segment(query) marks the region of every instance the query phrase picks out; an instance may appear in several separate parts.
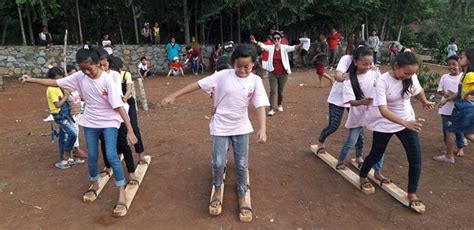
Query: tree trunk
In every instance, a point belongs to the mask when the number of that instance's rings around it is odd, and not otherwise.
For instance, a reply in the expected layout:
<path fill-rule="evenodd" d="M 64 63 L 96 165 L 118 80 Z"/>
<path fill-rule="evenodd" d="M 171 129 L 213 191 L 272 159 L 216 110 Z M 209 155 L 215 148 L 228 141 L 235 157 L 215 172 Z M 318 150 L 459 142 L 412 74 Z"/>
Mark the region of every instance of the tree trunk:
<path fill-rule="evenodd" d="M 119 31 L 121 40 L 121 44 L 124 45 L 125 45 L 123 35 L 122 22 L 123 21 L 119 20 Z"/>
<path fill-rule="evenodd" d="M 79 36 L 80 44 L 83 44 L 83 38 L 81 22 L 80 13 L 79 7 L 78 0 L 75 0 L 76 8 L 77 19 L 79 31 Z"/>
<path fill-rule="evenodd" d="M 35 38 L 32 27 L 31 14 L 29 5 L 27 3 L 26 7 L 26 11 L 28 27 L 29 34 L 30 40 L 31 45 L 35 45 Z"/>
<path fill-rule="evenodd" d="M 185 36 L 185 44 L 190 44 L 190 33 L 189 22 L 189 18 L 187 6 L 187 0 L 183 0 L 183 21 Z"/>
<path fill-rule="evenodd" d="M 37 1 L 39 2 L 40 6 L 40 14 L 42 25 L 43 26 L 48 26 L 48 19 L 46 14 L 46 10 L 44 4 L 42 0 Z"/>
<path fill-rule="evenodd" d="M 131 1 L 132 15 L 133 15 L 134 25 L 136 41 L 136 44 L 140 44 L 139 35 L 137 20 L 136 16 L 136 12 L 135 7 L 133 1 Z"/>
<path fill-rule="evenodd" d="M 17 7 L 18 11 L 20 24 L 22 37 L 23 41 L 23 45 L 26 45 L 27 43 L 24 27 L 23 20 L 23 18 L 20 5 L 17 2 Z"/>
<path fill-rule="evenodd" d="M 213 21 L 211 21 L 209 25 L 206 39 L 206 44 L 209 44 L 209 40 L 212 29 L 213 23 Z"/>
<path fill-rule="evenodd" d="M 229 27 L 230 31 L 229 32 L 230 36 L 230 40 L 232 41 L 234 40 L 233 37 L 233 11 L 231 7 L 230 12 L 230 18 Z"/>
<path fill-rule="evenodd" d="M 206 27 L 206 22 L 202 21 L 200 24 L 200 37 L 201 43 L 207 43 L 206 40 L 206 35 L 205 31 Z M 200 4 L 200 10 L 202 16 L 202 4 Z"/>
<path fill-rule="evenodd" d="M 383 42 L 385 39 L 384 40 L 386 25 L 387 24 L 388 16 L 386 15 L 385 14 L 384 18 L 380 33 L 380 38 Z"/>
<path fill-rule="evenodd" d="M 198 25 L 197 21 L 198 17 L 198 9 L 197 11 L 198 5 L 198 0 L 194 0 L 195 2 L 194 19 L 194 35 L 196 40 L 198 40 L 199 36 L 198 35 Z"/>
<path fill-rule="evenodd" d="M 240 20 L 241 22 L 241 17 L 240 4 L 237 8 L 237 42 L 240 43 L 241 43 L 241 27 Z"/>
<path fill-rule="evenodd" d="M 224 44 L 223 27 L 223 25 L 222 14 L 220 14 L 220 30 L 221 44 Z"/>
<path fill-rule="evenodd" d="M 10 19 L 8 15 L 6 16 L 5 17 L 3 31 L 2 35 L 2 39 L 1 44 L 4 45 L 5 45 L 5 40 L 8 27 L 9 19 Z"/>
<path fill-rule="evenodd" d="M 403 12 L 402 17 L 400 21 L 398 33 L 396 42 L 397 41 L 400 41 L 402 31 L 404 24 L 405 15 Z"/>

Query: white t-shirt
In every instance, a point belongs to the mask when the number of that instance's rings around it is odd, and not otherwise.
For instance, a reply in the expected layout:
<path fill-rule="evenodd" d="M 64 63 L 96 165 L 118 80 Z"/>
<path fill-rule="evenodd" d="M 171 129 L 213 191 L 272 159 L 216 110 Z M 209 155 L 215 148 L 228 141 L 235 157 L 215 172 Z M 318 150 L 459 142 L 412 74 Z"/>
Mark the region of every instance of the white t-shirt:
<path fill-rule="evenodd" d="M 449 57 L 453 55 L 456 55 L 457 53 L 458 48 L 456 44 L 454 43 L 450 43 L 452 44 L 449 44 L 447 48 L 447 53 L 448 51 L 447 57 Z"/>
<path fill-rule="evenodd" d="M 103 40 L 102 43 L 102 45 L 104 49 L 105 50 L 107 51 L 109 55 L 113 54 L 113 51 L 111 46 L 112 44 L 110 40 Z"/>
<path fill-rule="evenodd" d="M 389 72 L 386 72 L 377 79 L 376 84 L 376 95 L 373 102 L 374 106 L 386 105 L 389 111 L 390 111 L 399 117 L 404 120 L 416 120 L 414 110 L 411 104 L 410 98 L 420 93 L 422 88 L 415 73 L 412 77 L 413 84 L 409 90 L 408 95 L 405 93 L 402 98 L 403 80 L 397 80 L 391 76 Z M 367 128 L 374 131 L 385 133 L 395 133 L 404 129 L 406 127 L 388 120 L 381 115 L 377 116 L 369 117 L 367 123 Z"/>
<path fill-rule="evenodd" d="M 445 74 L 441 77 L 438 88 L 438 92 L 443 91 L 446 95 L 450 90 L 453 94 L 458 92 L 458 86 L 462 76 L 462 73 L 458 74 L 460 75 L 455 75 Z M 451 115 L 454 108 L 454 101 L 448 101 L 443 107 L 439 108 L 438 114 L 445 115 L 449 116 Z"/>
<path fill-rule="evenodd" d="M 146 64 L 145 66 L 144 64 L 140 62 L 138 66 L 139 71 L 140 70 L 142 70 L 146 71 L 148 69 Z"/>
<path fill-rule="evenodd" d="M 345 125 L 346 128 L 356 128 L 366 126 L 366 118 L 373 109 L 374 105 L 361 105 L 359 106 L 351 106 L 349 112 L 348 118 Z M 358 75 L 357 77 L 359 82 L 360 87 L 363 93 L 365 98 L 375 98 L 375 85 L 376 79 L 380 76 L 379 72 L 370 69 L 367 73 Z M 357 100 L 350 80 L 343 81 L 343 98 L 344 102 L 350 104 L 350 101 Z"/>
<path fill-rule="evenodd" d="M 229 136 L 246 134 L 254 132 L 248 116 L 248 107 L 251 102 L 256 108 L 270 105 L 262 80 L 256 74 L 251 74 L 245 78 L 241 78 L 236 75 L 234 69 L 227 69 L 215 73 L 212 75 L 198 81 L 200 88 L 207 92 L 213 92 L 214 107 L 216 108 L 215 113 L 210 123 L 210 134 L 217 136 Z"/>
<path fill-rule="evenodd" d="M 340 107 L 349 107 L 351 106 L 344 102 L 342 93 L 343 87 L 343 83 L 341 82 L 335 81 L 335 82 L 332 87 L 328 97 L 328 103 L 330 103 Z M 346 73 L 350 66 L 352 62 L 352 56 L 350 55 L 343 55 L 337 65 L 336 71 L 339 71 L 343 73 Z"/>
<path fill-rule="evenodd" d="M 115 87 L 119 90 L 121 97 L 122 98 L 124 96 L 122 88 L 122 77 L 120 73 L 116 71 L 112 70 L 110 70 L 109 73 L 112 77 L 114 82 Z M 130 107 L 128 104 L 128 103 L 124 103 L 123 107 L 124 107 L 127 113 L 127 115 Z"/>

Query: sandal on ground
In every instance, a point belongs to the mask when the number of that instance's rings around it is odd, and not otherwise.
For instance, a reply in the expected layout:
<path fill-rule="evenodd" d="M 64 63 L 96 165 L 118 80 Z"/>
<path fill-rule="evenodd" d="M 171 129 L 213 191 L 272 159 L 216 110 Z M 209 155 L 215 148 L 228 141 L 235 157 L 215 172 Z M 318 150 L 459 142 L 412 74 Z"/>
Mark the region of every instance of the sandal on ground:
<path fill-rule="evenodd" d="M 240 212 L 239 214 L 239 218 L 241 222 L 251 222 L 253 217 L 253 211 L 251 207 L 245 206 L 243 206 L 239 208 Z"/>
<path fill-rule="evenodd" d="M 209 214 L 215 216 L 220 215 L 222 212 L 222 201 L 218 198 L 215 196 L 213 196 L 209 205 Z"/>
<path fill-rule="evenodd" d="M 460 153 L 459 149 L 456 153 L 456 156 L 459 157 L 463 157 L 465 155 L 464 151 L 461 151 Z"/>
<path fill-rule="evenodd" d="M 326 154 L 327 153 L 325 147 L 319 147 L 316 152 L 316 154 Z"/>
<path fill-rule="evenodd" d="M 393 182 L 392 181 L 392 180 L 388 178 L 383 178 L 378 181 L 380 181 L 380 185 L 382 188 L 383 185 L 387 185 Z"/>
<path fill-rule="evenodd" d="M 375 189 L 373 185 L 368 181 L 365 182 L 360 184 L 360 188 L 363 193 L 368 195 L 373 194 L 375 193 Z"/>
<path fill-rule="evenodd" d="M 121 202 L 117 202 L 113 209 L 113 211 L 112 215 L 115 217 L 122 217 L 126 215 L 128 211 L 127 205 L 125 203 Z M 116 211 L 116 209 L 120 206 L 125 208 L 126 209 L 122 209 L 121 211 Z"/>
<path fill-rule="evenodd" d="M 433 160 L 444 163 L 448 163 L 453 164 L 455 163 L 455 160 L 454 159 L 450 159 L 445 156 L 447 155 L 441 155 L 433 157 Z"/>
<path fill-rule="evenodd" d="M 126 184 L 131 185 L 135 185 L 139 186 L 140 184 L 139 180 L 135 179 L 129 179 L 128 183 Z"/>
<path fill-rule="evenodd" d="M 338 170 L 345 170 L 347 168 L 344 162 L 338 162 L 335 168 Z"/>
<path fill-rule="evenodd" d="M 97 190 L 93 188 L 92 188 L 88 190 L 83 194 L 83 202 L 85 203 L 92 202 L 96 200 L 98 195 L 97 194 Z M 86 195 L 88 194 L 92 194 L 94 195 L 93 197 Z"/>
<path fill-rule="evenodd" d="M 411 209 L 419 213 L 424 213 L 426 208 L 422 201 L 418 199 L 413 199 L 415 200 L 410 200 L 408 206 Z"/>
<path fill-rule="evenodd" d="M 140 160 L 139 159 L 138 164 L 143 165 L 148 165 L 149 163 L 145 160 Z"/>

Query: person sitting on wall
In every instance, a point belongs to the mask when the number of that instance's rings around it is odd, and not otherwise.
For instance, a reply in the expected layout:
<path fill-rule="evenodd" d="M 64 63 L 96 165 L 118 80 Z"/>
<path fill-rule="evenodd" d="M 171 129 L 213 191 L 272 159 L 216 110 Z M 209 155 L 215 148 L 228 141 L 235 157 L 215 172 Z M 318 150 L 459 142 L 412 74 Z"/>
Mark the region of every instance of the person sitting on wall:
<path fill-rule="evenodd" d="M 39 45 L 44 46 L 49 46 L 53 43 L 51 34 L 48 31 L 48 27 L 44 25 L 41 33 L 39 33 Z"/>

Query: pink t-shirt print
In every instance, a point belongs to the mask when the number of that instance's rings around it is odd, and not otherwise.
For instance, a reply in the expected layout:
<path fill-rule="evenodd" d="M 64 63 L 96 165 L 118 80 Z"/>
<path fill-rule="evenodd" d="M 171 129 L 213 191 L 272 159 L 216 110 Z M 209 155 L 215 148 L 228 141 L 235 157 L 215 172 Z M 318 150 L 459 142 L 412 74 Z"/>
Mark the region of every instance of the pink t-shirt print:
<path fill-rule="evenodd" d="M 80 121 L 81 126 L 89 128 L 119 128 L 121 123 L 123 121 L 120 115 L 115 109 L 123 106 L 123 102 L 121 98 L 121 91 L 116 86 L 111 76 L 103 70 L 99 79 L 92 79 L 86 75 L 81 70 L 67 77 L 57 80 L 58 86 L 70 90 L 77 90 L 84 100 L 86 105 L 84 113 Z"/>
<path fill-rule="evenodd" d="M 413 84 L 408 94 L 402 94 L 403 84 L 401 80 L 397 80 L 391 76 L 389 72 L 387 72 L 379 77 L 376 82 L 375 90 L 376 94 L 374 100 L 374 106 L 386 105 L 389 111 L 390 111 L 399 117 L 404 120 L 414 120 L 416 119 L 414 111 L 410 100 L 412 96 L 415 96 L 421 92 L 422 88 L 415 73 L 412 77 Z M 385 133 L 395 133 L 404 129 L 406 127 L 388 120 L 381 115 L 372 117 L 368 120 L 367 128 L 374 131 Z"/>
<path fill-rule="evenodd" d="M 356 128 L 366 126 L 367 121 L 366 120 L 367 117 L 370 117 L 370 113 L 376 112 L 373 105 L 361 105 L 359 106 L 351 106 L 350 108 L 348 117 L 345 126 L 347 128 Z M 363 93 L 366 98 L 375 98 L 375 85 L 376 79 L 381 75 L 376 71 L 370 69 L 367 73 L 358 75 L 359 84 Z M 353 100 L 357 100 L 350 80 L 343 81 L 343 101 L 348 104 Z"/>
<path fill-rule="evenodd" d="M 453 94 L 458 92 L 458 88 L 462 75 L 462 73 L 458 75 L 454 75 L 446 74 L 441 77 L 438 88 L 438 92 L 444 92 L 446 95 L 450 90 Z M 451 115 L 454 108 L 454 101 L 447 101 L 445 105 L 440 108 L 439 109 L 438 113 L 442 115 L 446 115 L 449 116 Z"/>
<path fill-rule="evenodd" d="M 251 103 L 257 108 L 264 106 L 269 106 L 269 101 L 264 88 L 261 78 L 254 74 L 251 74 L 245 78 L 238 77 L 233 69 L 228 69 L 217 72 L 210 76 L 200 80 L 198 83 L 201 89 L 207 92 L 213 91 L 214 106 L 216 110 L 210 123 L 210 134 L 217 136 L 230 136 L 246 134 L 254 132 L 248 116 L 248 107 Z"/>

